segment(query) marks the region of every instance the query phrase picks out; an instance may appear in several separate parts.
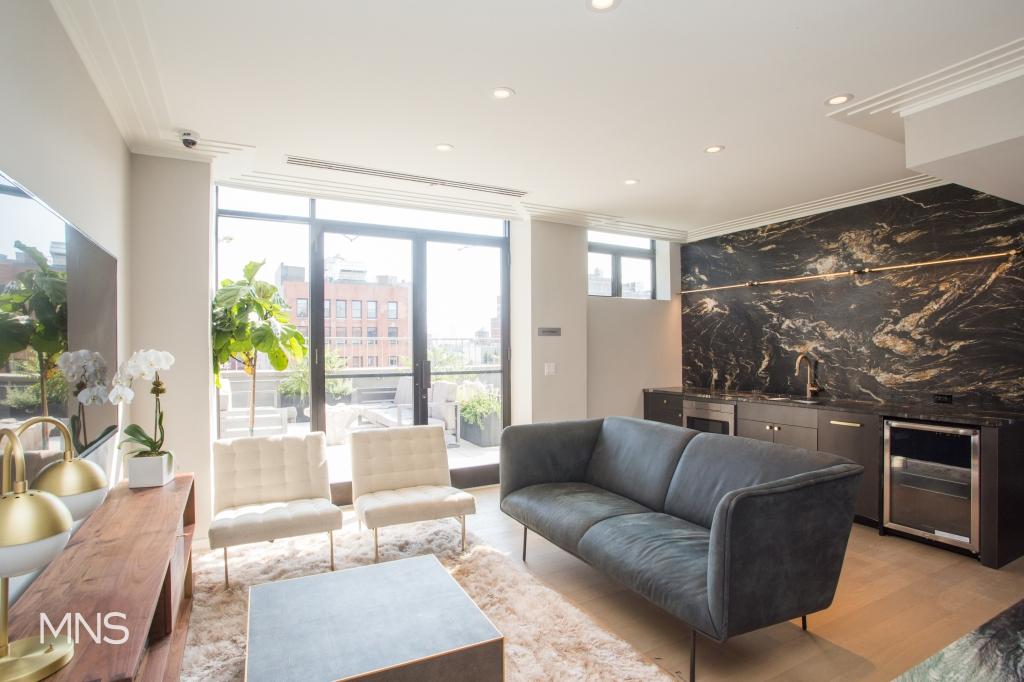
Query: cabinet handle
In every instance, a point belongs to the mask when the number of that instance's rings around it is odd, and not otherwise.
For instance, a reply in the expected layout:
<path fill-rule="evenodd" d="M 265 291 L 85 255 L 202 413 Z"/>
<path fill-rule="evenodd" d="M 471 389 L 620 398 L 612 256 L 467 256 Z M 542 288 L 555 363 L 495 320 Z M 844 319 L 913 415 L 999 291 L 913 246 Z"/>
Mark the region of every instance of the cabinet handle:
<path fill-rule="evenodd" d="M 774 426 L 772 427 L 774 431 L 781 431 L 782 427 L 780 426 Z"/>
<path fill-rule="evenodd" d="M 663 399 L 663 404 L 667 404 L 667 399 Z"/>
<path fill-rule="evenodd" d="M 838 420 L 830 420 L 830 424 L 838 426 L 857 428 L 861 427 L 862 425 L 861 423 L 853 422 Z"/>
<path fill-rule="evenodd" d="M 681 419 L 683 417 L 682 413 L 677 413 L 677 417 Z"/>
<path fill-rule="evenodd" d="M 772 425 L 767 425 L 766 424 L 765 429 L 769 431 L 774 429 L 773 428 Z"/>

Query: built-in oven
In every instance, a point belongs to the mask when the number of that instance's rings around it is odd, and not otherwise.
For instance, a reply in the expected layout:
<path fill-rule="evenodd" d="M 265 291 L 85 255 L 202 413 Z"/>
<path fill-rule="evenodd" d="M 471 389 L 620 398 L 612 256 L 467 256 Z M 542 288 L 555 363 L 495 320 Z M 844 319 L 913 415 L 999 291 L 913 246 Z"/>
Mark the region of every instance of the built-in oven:
<path fill-rule="evenodd" d="M 885 527 L 962 548 L 977 553 L 979 546 L 979 466 L 980 430 L 976 428 L 942 424 L 884 420 L 883 503 L 883 522 Z"/>
<path fill-rule="evenodd" d="M 690 400 L 683 400 L 684 425 L 688 428 L 705 432 L 735 435 L 735 421 L 736 405 L 731 403 L 721 403 Z"/>

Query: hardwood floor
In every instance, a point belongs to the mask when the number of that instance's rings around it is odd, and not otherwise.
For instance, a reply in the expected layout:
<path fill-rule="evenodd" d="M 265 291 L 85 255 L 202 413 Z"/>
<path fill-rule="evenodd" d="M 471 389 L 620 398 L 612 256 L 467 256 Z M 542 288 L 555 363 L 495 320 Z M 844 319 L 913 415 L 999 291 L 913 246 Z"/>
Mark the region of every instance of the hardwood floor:
<path fill-rule="evenodd" d="M 697 677 L 701 680 L 890 680 L 1024 597 L 1024 558 L 998 570 L 985 568 L 975 559 L 892 536 L 881 536 L 873 529 L 855 523 L 836 598 L 831 608 L 809 617 L 809 632 L 802 632 L 799 621 L 770 627 L 717 644 L 702 638 L 698 645 Z M 690 628 L 537 535 L 529 533 L 527 567 L 536 576 L 681 680 L 688 677 Z M 509 552 L 514 561 L 520 561 L 522 527 L 499 511 L 497 485 L 475 489 L 479 513 L 466 521 L 469 530 L 488 544 Z"/>

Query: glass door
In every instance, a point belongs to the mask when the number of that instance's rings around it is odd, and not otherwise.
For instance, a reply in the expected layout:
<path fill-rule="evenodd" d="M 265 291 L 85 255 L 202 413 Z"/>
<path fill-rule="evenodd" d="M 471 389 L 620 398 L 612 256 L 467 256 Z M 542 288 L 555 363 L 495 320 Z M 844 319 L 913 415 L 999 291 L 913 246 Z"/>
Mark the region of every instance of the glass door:
<path fill-rule="evenodd" d="M 314 293 L 313 299 L 322 299 L 322 344 L 314 342 L 314 363 L 319 369 L 314 375 L 313 394 L 324 398 L 318 402 L 318 428 L 326 433 L 333 481 L 351 480 L 348 434 L 360 428 L 388 428 L 415 424 L 417 411 L 413 367 L 414 276 L 413 267 L 413 242 L 408 239 L 326 231 L 322 236 L 322 292 Z"/>
<path fill-rule="evenodd" d="M 504 327 L 502 299 L 504 258 L 502 248 L 488 245 L 429 241 L 426 245 L 426 331 L 427 406 L 426 422 L 444 427 L 449 450 L 449 466 L 454 469 L 497 463 L 500 433 L 505 423 L 503 356 Z"/>

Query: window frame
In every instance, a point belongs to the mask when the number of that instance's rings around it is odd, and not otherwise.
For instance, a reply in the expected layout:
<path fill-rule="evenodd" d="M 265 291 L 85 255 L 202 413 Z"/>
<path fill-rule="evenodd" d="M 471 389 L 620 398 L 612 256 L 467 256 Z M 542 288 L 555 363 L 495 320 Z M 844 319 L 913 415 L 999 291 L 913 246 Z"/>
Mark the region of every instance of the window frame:
<path fill-rule="evenodd" d="M 656 257 L 656 240 L 650 239 L 650 249 L 621 246 L 588 241 L 588 253 L 596 253 L 610 255 L 612 260 L 611 287 L 611 295 L 591 294 L 588 286 L 588 295 L 603 298 L 627 298 L 622 296 L 622 280 L 621 261 L 623 257 L 638 259 L 646 259 L 650 261 L 651 293 L 650 300 L 657 299 Z M 630 297 L 626 300 L 648 300 L 641 298 Z"/>
<path fill-rule="evenodd" d="M 365 302 L 366 320 L 378 320 L 378 308 L 377 301 L 368 299 Z"/>

